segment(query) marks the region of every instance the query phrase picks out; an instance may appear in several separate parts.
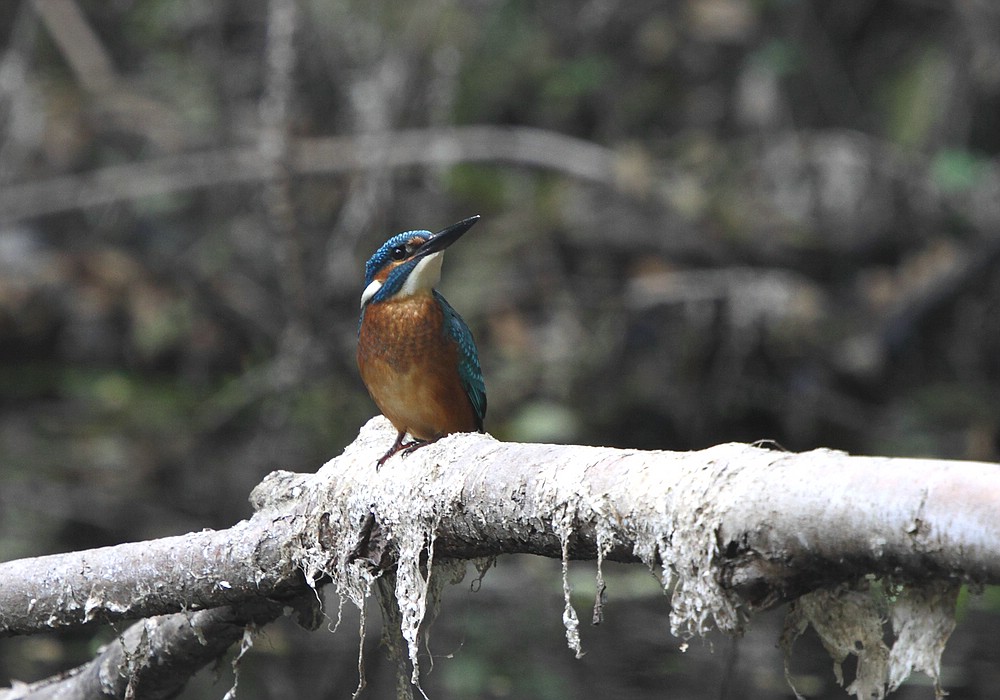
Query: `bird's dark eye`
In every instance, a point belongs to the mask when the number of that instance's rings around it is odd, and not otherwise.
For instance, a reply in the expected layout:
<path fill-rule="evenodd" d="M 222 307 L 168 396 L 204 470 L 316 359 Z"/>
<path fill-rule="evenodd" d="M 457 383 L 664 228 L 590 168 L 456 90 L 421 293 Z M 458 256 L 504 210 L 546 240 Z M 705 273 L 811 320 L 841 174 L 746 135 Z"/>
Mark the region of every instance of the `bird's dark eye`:
<path fill-rule="evenodd" d="M 390 254 L 393 260 L 402 260 L 407 257 L 408 253 L 406 246 L 397 246 L 391 249 Z"/>

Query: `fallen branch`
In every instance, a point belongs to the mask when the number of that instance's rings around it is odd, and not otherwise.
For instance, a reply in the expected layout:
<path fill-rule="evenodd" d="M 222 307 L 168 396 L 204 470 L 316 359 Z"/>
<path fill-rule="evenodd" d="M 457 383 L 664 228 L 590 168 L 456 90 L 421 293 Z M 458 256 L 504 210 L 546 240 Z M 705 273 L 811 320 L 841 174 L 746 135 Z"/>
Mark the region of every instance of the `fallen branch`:
<path fill-rule="evenodd" d="M 562 558 L 596 558 L 598 577 L 602 560 L 640 561 L 659 572 L 672 594 L 671 628 L 678 635 L 702 634 L 713 627 L 736 633 L 752 612 L 786 600 L 797 600 L 789 640 L 806 624 L 817 626 L 816 612 L 858 592 L 872 575 L 928 593 L 904 596 L 909 612 L 892 616 L 915 630 L 922 619 L 947 620 L 958 582 L 1000 583 L 1000 467 L 992 464 L 851 456 L 823 449 L 798 455 L 733 443 L 687 454 L 589 447 L 504 443 L 479 435 L 452 436 L 375 471 L 374 464 L 395 433 L 381 417 L 370 422 L 351 446 L 315 474 L 272 473 L 253 493 L 256 515 L 226 531 L 197 533 L 151 542 L 0 564 L 0 634 L 18 634 L 91 621 L 124 619 L 197 607 L 236 605 L 262 597 L 300 592 L 317 581 L 331 581 L 341 595 L 362 606 L 383 570 L 393 567 L 400 628 L 417 681 L 416 634 L 434 592 L 428 585 L 444 562 L 519 552 Z M 865 661 L 869 674 L 851 691 L 860 693 L 899 682 L 915 667 L 936 675 L 933 655 L 905 655 L 895 647 Z M 567 585 L 565 620 L 570 645 L 579 652 L 576 613 L 570 605 Z M 837 610 L 876 615 L 864 624 L 881 626 L 881 612 L 852 604 Z M 944 646 L 941 635 L 907 635 L 907 643 Z"/>
<path fill-rule="evenodd" d="M 249 646 L 249 634 L 255 629 L 280 617 L 286 607 L 282 603 L 260 598 L 244 605 L 156 617 L 136 622 L 102 649 L 93 660 L 71 671 L 31 684 L 18 683 L 8 691 L 0 690 L 0 700 L 58 700 L 100 698 L 139 698 L 150 699 L 175 697 L 197 671 L 223 656 L 232 644 L 243 639 L 245 648 Z"/>

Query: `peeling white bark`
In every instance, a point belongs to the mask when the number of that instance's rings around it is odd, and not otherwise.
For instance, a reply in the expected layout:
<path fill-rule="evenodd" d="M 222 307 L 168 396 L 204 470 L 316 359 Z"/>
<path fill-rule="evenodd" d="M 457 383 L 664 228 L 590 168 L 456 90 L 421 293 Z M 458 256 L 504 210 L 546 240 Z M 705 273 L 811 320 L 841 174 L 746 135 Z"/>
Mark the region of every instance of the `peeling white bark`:
<path fill-rule="evenodd" d="M 370 468 L 391 438 L 390 431 L 373 421 L 349 449 L 318 472 L 313 514 L 340 524 L 337 551 L 307 541 L 299 557 L 332 578 L 336 587 L 350 586 L 359 562 L 351 556 L 357 524 L 373 512 L 383 541 L 394 542 L 401 553 L 396 595 L 416 682 L 416 633 L 424 614 L 426 584 L 420 557 L 436 539 L 439 551 L 472 556 L 507 551 L 532 551 L 558 556 L 595 556 L 599 545 L 616 559 L 637 559 L 661 571 L 664 588 L 672 591 L 671 630 L 683 638 L 715 628 L 737 633 L 750 610 L 796 596 L 818 586 L 858 579 L 870 572 L 918 582 L 957 575 L 974 580 L 993 580 L 1000 570 L 1000 467 L 987 464 L 855 457 L 827 450 L 793 454 L 734 444 L 688 453 L 656 453 L 572 446 L 503 444 L 484 436 L 453 436 L 410 457 L 392 459 L 377 473 Z M 881 636 L 881 616 L 860 614 L 872 605 L 866 592 L 842 596 L 830 594 L 820 608 L 855 619 L 842 635 L 853 648 L 859 618 Z M 872 640 L 859 677 L 847 690 L 860 696 L 889 683 L 889 648 L 876 658 L 878 647 Z M 915 667 L 936 675 L 935 654 L 905 648 L 919 636 L 910 634 L 893 648 L 892 682 L 895 686 Z M 564 617 L 570 647 L 579 655 L 578 617 L 570 605 L 568 584 Z M 840 662 L 847 653 L 831 632 L 831 651 Z M 803 622 L 819 625 L 816 612 L 803 615 Z M 941 634 L 931 637 L 943 649 Z M 909 624 L 899 619 L 897 633 Z"/>
<path fill-rule="evenodd" d="M 371 420 L 352 445 L 314 474 L 273 473 L 252 494 L 257 515 L 229 530 L 0 565 L 0 634 L 20 634 L 53 626 L 166 613 L 193 606 L 206 607 L 301 590 L 306 581 L 332 582 L 342 597 L 361 607 L 374 592 L 398 620 L 401 659 L 410 658 L 411 682 L 419 681 L 416 657 L 419 632 L 440 586 L 428 584 L 429 571 L 447 562 L 521 551 L 560 558 L 597 558 L 641 562 L 658 572 L 672 603 L 670 626 L 682 638 L 712 629 L 737 633 L 754 610 L 800 597 L 786 632 L 787 643 L 808 624 L 815 626 L 836 660 L 864 649 L 860 674 L 847 689 L 860 697 L 880 697 L 916 668 L 936 677 L 940 653 L 953 623 L 954 587 L 961 581 L 1000 583 L 1000 466 L 992 464 L 858 457 L 825 450 L 793 455 L 734 443 L 687 454 L 573 446 L 502 443 L 484 435 L 454 435 L 374 469 L 396 432 L 383 418 Z M 870 601 L 864 586 L 870 575 L 904 585 L 889 611 L 898 640 L 890 650 L 875 643 L 886 611 Z M 577 652 L 576 613 L 568 603 L 569 584 L 565 585 L 567 638 Z M 376 585 L 390 566 L 394 585 Z M 166 582 L 150 596 L 151 581 Z"/>

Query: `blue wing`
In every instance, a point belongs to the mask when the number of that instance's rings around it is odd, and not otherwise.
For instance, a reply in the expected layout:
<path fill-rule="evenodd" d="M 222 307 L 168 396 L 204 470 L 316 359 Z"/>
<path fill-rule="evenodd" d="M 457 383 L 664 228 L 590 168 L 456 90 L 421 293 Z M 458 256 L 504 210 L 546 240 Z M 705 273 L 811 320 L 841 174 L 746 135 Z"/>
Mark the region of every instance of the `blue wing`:
<path fill-rule="evenodd" d="M 477 416 L 478 429 L 482 432 L 487 406 L 486 391 L 474 338 L 465 322 L 440 293 L 434 290 L 434 295 L 441 307 L 444 315 L 444 328 L 459 346 L 459 373 L 461 382 Z"/>

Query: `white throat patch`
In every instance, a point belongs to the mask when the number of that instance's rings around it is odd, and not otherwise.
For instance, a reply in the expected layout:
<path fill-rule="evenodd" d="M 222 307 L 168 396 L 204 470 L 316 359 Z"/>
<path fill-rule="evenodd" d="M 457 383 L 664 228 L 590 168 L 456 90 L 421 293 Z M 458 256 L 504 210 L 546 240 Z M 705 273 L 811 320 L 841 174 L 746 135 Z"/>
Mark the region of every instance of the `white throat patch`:
<path fill-rule="evenodd" d="M 430 291 L 440 280 L 443 258 L 443 250 L 426 256 L 419 261 L 409 275 L 398 293 L 399 297 L 406 297 L 422 291 Z"/>

